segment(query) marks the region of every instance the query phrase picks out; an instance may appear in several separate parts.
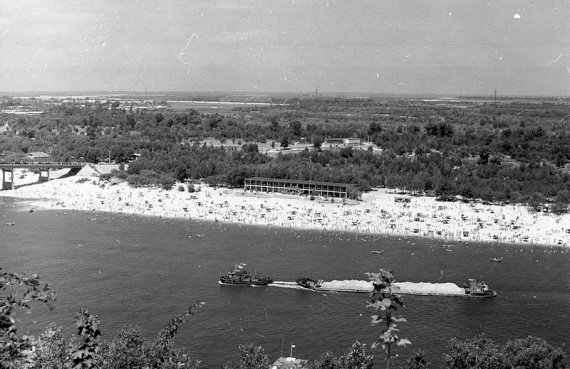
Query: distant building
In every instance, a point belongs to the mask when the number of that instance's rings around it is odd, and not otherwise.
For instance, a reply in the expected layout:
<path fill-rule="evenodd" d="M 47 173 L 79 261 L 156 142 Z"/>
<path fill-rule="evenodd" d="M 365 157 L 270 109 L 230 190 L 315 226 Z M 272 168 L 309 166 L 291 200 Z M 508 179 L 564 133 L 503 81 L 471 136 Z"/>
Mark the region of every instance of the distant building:
<path fill-rule="evenodd" d="M 49 158 L 50 156 L 47 154 L 43 152 L 32 152 L 28 154 L 28 158 L 32 160 L 45 159 Z"/>
<path fill-rule="evenodd" d="M 322 150 L 332 150 L 346 148 L 350 147 L 355 150 L 367 150 L 372 146 L 372 152 L 376 154 L 381 154 L 383 150 L 371 142 L 365 142 L 358 138 L 326 138 L 321 147 Z"/>
<path fill-rule="evenodd" d="M 4 126 L 0 126 L 0 133 L 6 132 L 10 132 L 11 130 L 11 128 L 8 122 L 6 122 Z"/>
<path fill-rule="evenodd" d="M 276 361 L 275 361 L 271 367 L 271 369 L 303 369 L 308 368 L 308 360 L 298 359 L 291 357 L 281 357 Z"/>
<path fill-rule="evenodd" d="M 338 198 L 347 198 L 349 190 L 347 189 L 353 185 L 346 184 L 326 182 L 307 181 L 297 180 L 278 179 L 255 177 L 245 179 L 244 187 L 244 191 L 273 192 L 288 194 L 311 195 Z"/>

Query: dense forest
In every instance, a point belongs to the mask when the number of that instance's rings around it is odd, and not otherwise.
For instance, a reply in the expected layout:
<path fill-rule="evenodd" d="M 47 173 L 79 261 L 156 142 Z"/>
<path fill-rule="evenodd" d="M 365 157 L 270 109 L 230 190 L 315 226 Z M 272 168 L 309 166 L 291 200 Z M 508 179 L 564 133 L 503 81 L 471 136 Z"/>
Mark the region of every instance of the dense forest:
<path fill-rule="evenodd" d="M 449 103 L 436 103 L 410 99 L 347 99 L 330 97 L 293 99 L 284 104 L 239 106 L 222 112 L 208 112 L 172 107 L 162 110 L 142 110 L 116 105 L 64 103 L 52 106 L 41 116 L 20 117 L 6 114 L 0 116 L 6 127 L 0 136 L 0 148 L 4 161 L 22 160 L 28 152 L 46 151 L 54 161 L 107 161 L 126 163 L 139 153 L 138 159 L 131 162 L 123 176 L 135 185 L 154 183 L 202 179 L 214 185 L 242 187 L 244 178 L 252 176 L 347 183 L 363 191 L 383 187 L 414 193 L 435 195 L 443 199 L 461 199 L 528 204 L 538 209 L 545 204 L 554 211 L 565 211 L 570 200 L 570 176 L 565 165 L 570 159 L 570 133 L 567 127 L 568 104 L 531 100 L 509 100 L 493 103 L 468 100 Z M 320 149 L 327 138 L 357 138 L 370 144 L 369 149 L 359 150 L 349 146 L 332 149 Z M 310 143 L 306 149 L 291 154 L 285 149 L 277 155 L 267 155 L 267 148 L 285 148 L 296 142 Z M 215 138 L 221 145 L 206 144 L 208 138 Z M 371 149 L 373 145 L 382 149 L 381 153 Z M 3 104 L 7 106 L 13 100 L 5 99 Z"/>

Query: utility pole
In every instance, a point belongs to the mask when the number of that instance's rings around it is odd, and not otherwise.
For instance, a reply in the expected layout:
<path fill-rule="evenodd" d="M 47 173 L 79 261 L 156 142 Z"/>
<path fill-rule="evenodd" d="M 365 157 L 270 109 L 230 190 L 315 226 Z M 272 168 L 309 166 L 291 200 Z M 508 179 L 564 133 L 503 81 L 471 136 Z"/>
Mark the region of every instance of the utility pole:
<path fill-rule="evenodd" d="M 496 106 L 497 103 L 497 91 L 495 88 L 495 97 L 494 102 Z"/>

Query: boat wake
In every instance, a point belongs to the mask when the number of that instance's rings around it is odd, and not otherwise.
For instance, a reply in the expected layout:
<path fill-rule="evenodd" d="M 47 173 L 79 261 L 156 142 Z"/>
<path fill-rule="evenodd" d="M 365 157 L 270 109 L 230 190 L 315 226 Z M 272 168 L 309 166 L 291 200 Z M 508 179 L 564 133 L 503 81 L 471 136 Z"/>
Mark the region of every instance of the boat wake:
<path fill-rule="evenodd" d="M 421 282 L 417 283 L 413 282 L 398 282 L 394 284 L 394 289 L 396 293 L 412 295 L 429 295 L 452 296 L 465 296 L 465 290 L 453 283 L 433 283 Z M 372 282 L 360 280 L 335 280 L 328 282 L 324 282 L 314 291 L 319 292 L 342 292 L 365 293 L 370 293 L 373 289 Z M 294 282 L 276 281 L 268 285 L 273 287 L 303 290 L 311 290 L 311 289 L 300 286 Z"/>

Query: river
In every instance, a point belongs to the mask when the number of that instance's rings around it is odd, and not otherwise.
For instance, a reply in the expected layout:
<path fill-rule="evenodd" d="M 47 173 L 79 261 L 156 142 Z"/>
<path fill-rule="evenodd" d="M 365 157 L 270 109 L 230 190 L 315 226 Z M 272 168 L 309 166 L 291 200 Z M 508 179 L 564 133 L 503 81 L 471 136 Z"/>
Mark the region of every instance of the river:
<path fill-rule="evenodd" d="M 324 232 L 145 217 L 118 214 L 30 209 L 29 202 L 0 197 L 0 212 L 4 220 L 0 235 L 0 266 L 4 271 L 37 273 L 56 290 L 58 298 L 53 311 L 35 303 L 31 314 L 18 314 L 20 333 L 40 334 L 51 321 L 62 327 L 67 341 L 74 332 L 74 317 L 81 307 L 100 317 L 103 338 L 112 338 L 123 326 L 138 325 L 146 338 L 153 339 L 163 326 L 197 300 L 205 301 L 204 307 L 181 328 L 175 340 L 177 346 L 185 348 L 192 358 L 202 361 L 201 367 L 217 368 L 223 363 L 239 359 L 239 345 L 251 343 L 262 346 L 272 361 L 289 354 L 293 344 L 293 356 L 311 360 L 330 349 L 336 357 L 342 354 L 357 340 L 370 345 L 380 334 L 379 327 L 371 326 L 366 294 L 326 293 L 271 287 L 220 286 L 217 282 L 219 275 L 232 269 L 236 263 L 246 263 L 249 271 L 281 281 L 293 281 L 300 277 L 326 280 L 365 280 L 365 273 L 386 269 L 393 270 L 397 281 L 463 284 L 467 278 L 481 278 L 499 293 L 494 299 L 434 296 L 404 296 L 405 307 L 399 311 L 408 321 L 399 325 L 401 337 L 408 338 L 413 345 L 394 349 L 399 356 L 395 364 L 402 365 L 413 349 L 423 349 L 434 367 L 444 367 L 442 355 L 451 337 L 471 338 L 482 331 L 497 342 L 534 335 L 566 350 L 570 340 L 570 254 L 563 248 L 526 245 L 454 242 L 378 235 L 374 237 L 341 232 Z M 369 350 L 379 368 L 383 360 L 381 349 Z M 489 260 L 494 257 L 504 257 L 500 264 Z M 383 250 L 383 254 L 373 254 L 371 250 Z"/>

